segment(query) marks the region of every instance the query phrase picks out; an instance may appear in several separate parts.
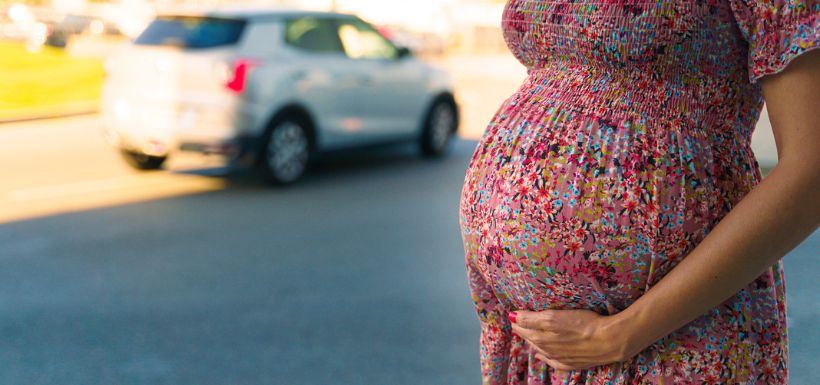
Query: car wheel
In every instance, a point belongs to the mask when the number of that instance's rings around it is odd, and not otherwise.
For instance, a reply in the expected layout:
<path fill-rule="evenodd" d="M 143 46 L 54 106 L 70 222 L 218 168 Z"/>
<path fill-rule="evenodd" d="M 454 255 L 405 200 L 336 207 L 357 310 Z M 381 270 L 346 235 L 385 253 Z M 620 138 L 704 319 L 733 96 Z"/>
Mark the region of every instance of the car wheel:
<path fill-rule="evenodd" d="M 450 102 L 446 100 L 438 100 L 431 108 L 428 113 L 420 141 L 422 153 L 429 156 L 439 156 L 446 152 L 450 140 L 456 131 L 457 119 L 457 113 L 454 105 Z"/>
<path fill-rule="evenodd" d="M 156 170 L 161 168 L 167 158 L 166 156 L 153 156 L 134 151 L 122 149 L 119 151 L 127 164 L 136 169 L 141 170 Z"/>
<path fill-rule="evenodd" d="M 259 165 L 264 176 L 272 183 L 282 185 L 293 183 L 299 179 L 307 170 L 311 154 L 307 122 L 296 117 L 286 117 L 275 122 L 266 134 L 262 154 Z"/>

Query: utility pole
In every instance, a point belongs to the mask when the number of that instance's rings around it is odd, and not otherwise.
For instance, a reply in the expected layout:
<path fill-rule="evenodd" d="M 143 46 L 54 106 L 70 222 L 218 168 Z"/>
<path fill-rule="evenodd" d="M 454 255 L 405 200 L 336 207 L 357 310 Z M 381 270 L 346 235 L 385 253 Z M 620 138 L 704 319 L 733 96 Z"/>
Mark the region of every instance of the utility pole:
<path fill-rule="evenodd" d="M 334 12 L 338 11 L 337 10 L 337 0 L 331 0 L 330 10 Z"/>

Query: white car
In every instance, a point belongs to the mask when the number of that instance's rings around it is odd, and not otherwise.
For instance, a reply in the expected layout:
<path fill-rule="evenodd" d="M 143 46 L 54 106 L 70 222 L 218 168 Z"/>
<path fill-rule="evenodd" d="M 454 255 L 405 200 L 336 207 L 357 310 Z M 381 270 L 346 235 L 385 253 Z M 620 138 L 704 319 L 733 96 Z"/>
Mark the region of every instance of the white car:
<path fill-rule="evenodd" d="M 325 151 L 369 144 L 411 140 L 418 141 L 422 154 L 437 156 L 445 153 L 459 123 L 459 114 L 451 78 L 447 73 L 414 58 L 408 49 L 397 47 L 366 22 L 355 16 L 340 13 L 270 9 L 266 10 L 213 10 L 205 13 L 162 15 L 153 20 L 142 34 L 106 62 L 107 77 L 103 89 L 102 113 L 107 141 L 121 150 L 127 162 L 138 169 L 158 169 L 176 150 L 225 155 L 234 164 L 256 166 L 268 180 L 280 184 L 292 183 L 305 173 L 314 156 Z"/>

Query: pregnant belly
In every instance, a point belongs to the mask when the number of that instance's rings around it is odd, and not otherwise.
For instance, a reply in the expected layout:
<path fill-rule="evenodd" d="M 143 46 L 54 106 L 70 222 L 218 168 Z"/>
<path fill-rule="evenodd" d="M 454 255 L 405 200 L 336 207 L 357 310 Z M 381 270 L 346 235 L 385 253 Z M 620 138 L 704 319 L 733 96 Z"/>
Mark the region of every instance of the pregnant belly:
<path fill-rule="evenodd" d="M 704 196 L 704 184 L 690 185 L 691 177 L 680 183 L 682 164 L 676 159 L 691 159 L 696 157 L 676 157 L 684 148 L 676 136 L 648 128 L 645 119 L 613 121 L 553 106 L 544 108 L 536 114 L 517 111 L 507 101 L 492 121 L 471 159 L 461 196 L 460 211 L 462 234 L 468 256 L 494 287 L 497 295 L 513 308 L 544 309 L 586 308 L 608 314 L 622 310 L 643 294 L 648 287 L 695 246 L 703 232 L 712 205 L 688 206 Z"/>

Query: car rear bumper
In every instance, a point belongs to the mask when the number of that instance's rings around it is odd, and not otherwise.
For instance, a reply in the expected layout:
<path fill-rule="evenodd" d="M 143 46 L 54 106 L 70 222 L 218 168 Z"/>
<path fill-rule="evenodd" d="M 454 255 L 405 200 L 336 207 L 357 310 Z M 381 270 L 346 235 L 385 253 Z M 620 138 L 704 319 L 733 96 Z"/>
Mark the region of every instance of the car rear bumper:
<path fill-rule="evenodd" d="M 135 140 L 115 133 L 106 132 L 106 136 L 116 136 L 116 139 L 107 139 L 110 145 L 154 156 L 168 156 L 175 152 L 190 152 L 211 155 L 224 156 L 229 162 L 245 165 L 253 165 L 260 155 L 261 141 L 258 137 L 244 136 L 237 136 L 232 138 L 199 140 L 190 138 L 166 141 L 153 139 L 146 141 Z"/>
<path fill-rule="evenodd" d="M 252 119 L 235 103 L 225 103 L 218 105 L 203 105 L 175 103 L 153 103 L 137 102 L 124 98 L 114 98 L 103 103 L 104 136 L 107 142 L 113 146 L 135 151 L 154 156 L 167 156 L 174 152 L 183 151 L 219 155 L 234 159 L 244 156 L 252 146 L 244 128 Z"/>

